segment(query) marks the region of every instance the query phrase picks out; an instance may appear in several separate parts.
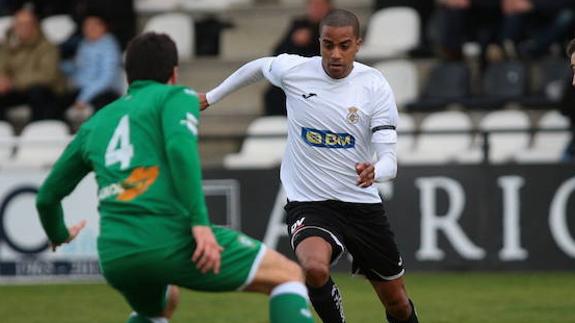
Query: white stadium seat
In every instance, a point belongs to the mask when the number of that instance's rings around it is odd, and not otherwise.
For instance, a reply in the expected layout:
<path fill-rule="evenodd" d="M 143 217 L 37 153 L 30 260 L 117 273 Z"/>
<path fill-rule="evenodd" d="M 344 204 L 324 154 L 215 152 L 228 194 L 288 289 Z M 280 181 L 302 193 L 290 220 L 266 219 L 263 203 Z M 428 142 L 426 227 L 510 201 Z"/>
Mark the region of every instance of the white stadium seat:
<path fill-rule="evenodd" d="M 379 59 L 402 55 L 414 48 L 418 45 L 420 36 L 420 18 L 415 9 L 407 7 L 392 7 L 379 10 L 371 16 L 363 45 L 357 55 L 358 59 Z"/>
<path fill-rule="evenodd" d="M 165 14 L 158 14 L 149 19 L 149 20 L 144 27 L 145 32 L 153 31 L 168 34 L 173 39 L 177 46 L 180 60 L 183 61 L 188 61 L 192 58 L 194 51 L 194 26 L 192 18 L 188 14 L 178 13 L 167 13 Z"/>
<path fill-rule="evenodd" d="M 471 120 L 467 114 L 457 111 L 446 111 L 429 114 L 423 121 L 420 128 L 421 132 L 415 146 L 415 150 L 410 153 L 399 157 L 400 162 L 404 164 L 435 164 L 453 162 L 456 156 L 463 154 L 470 149 L 472 137 L 471 134 L 465 132 L 472 129 L 472 125 Z M 442 131 L 440 130 L 453 131 L 462 131 L 462 133 L 452 134 L 425 134 L 424 131 Z"/>
<path fill-rule="evenodd" d="M 76 24 L 70 16 L 66 15 L 55 15 L 44 18 L 41 22 L 41 26 L 44 33 L 47 39 L 54 44 L 58 44 L 62 43 L 70 37 L 74 32 L 76 28 Z"/>
<path fill-rule="evenodd" d="M 16 154 L 7 166 L 14 167 L 32 167 L 39 168 L 52 166 L 64 149 L 70 139 L 68 127 L 64 122 L 53 120 L 44 120 L 30 123 L 25 127 L 17 141 L 18 143 Z"/>
<path fill-rule="evenodd" d="M 516 158 L 518 162 L 527 163 L 552 163 L 559 162 L 562 154 L 570 139 L 570 131 L 558 132 L 546 132 L 538 131 L 535 135 L 532 146 L 528 149 L 517 154 Z M 549 111 L 540 120 L 538 128 L 543 130 L 546 129 L 569 129 L 569 120 L 558 112 L 556 111 Z"/>
<path fill-rule="evenodd" d="M 7 31 L 9 30 L 11 26 L 12 20 L 11 16 L 3 16 L 5 17 L 0 17 L 0 43 L 4 42 L 6 35 Z"/>
<path fill-rule="evenodd" d="M 9 160 L 12 154 L 13 150 L 13 142 L 14 138 L 13 129 L 9 123 L 4 121 L 0 121 L 0 167 Z"/>
<path fill-rule="evenodd" d="M 529 133 L 530 123 L 529 118 L 525 112 L 514 110 L 509 110 L 505 111 L 495 111 L 487 114 L 480 122 L 479 129 L 484 131 L 497 130 L 522 130 L 518 132 L 508 133 L 491 133 L 489 136 L 489 163 L 497 164 L 514 161 L 515 156 L 521 151 L 525 150 L 529 143 L 530 137 Z M 480 162 L 483 158 L 483 153 L 481 145 L 477 144 L 466 156 L 460 156 L 459 161 L 464 162 Z M 476 142 L 481 142 L 481 139 Z"/>
<path fill-rule="evenodd" d="M 249 125 L 247 132 L 248 137 L 243 142 L 240 152 L 236 154 L 227 155 L 224 159 L 224 166 L 227 168 L 265 168 L 274 167 L 280 164 L 286 147 L 288 126 L 287 118 L 282 116 L 270 116 L 258 118 Z M 249 137 L 254 135 L 261 136 L 268 135 L 275 136 L 270 138 L 254 137 Z"/>
<path fill-rule="evenodd" d="M 178 9 L 180 4 L 180 0 L 160 0 L 162 1 L 154 0 L 135 0 L 134 5 L 136 12 L 145 14 L 156 13 L 161 13 L 170 11 L 174 11 Z"/>
<path fill-rule="evenodd" d="M 373 66 L 379 70 L 390 84 L 393 91 L 398 108 L 403 107 L 408 102 L 414 101 L 417 97 L 419 92 L 418 85 L 419 85 L 417 68 L 416 68 L 415 64 L 407 60 L 394 60 L 392 61 L 382 62 Z"/>

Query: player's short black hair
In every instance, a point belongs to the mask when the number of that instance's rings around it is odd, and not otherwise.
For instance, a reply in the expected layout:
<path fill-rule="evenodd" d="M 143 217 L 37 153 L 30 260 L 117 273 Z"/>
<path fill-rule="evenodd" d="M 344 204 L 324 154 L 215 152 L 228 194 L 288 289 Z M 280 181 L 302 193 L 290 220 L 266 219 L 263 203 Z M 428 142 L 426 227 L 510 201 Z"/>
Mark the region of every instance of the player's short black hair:
<path fill-rule="evenodd" d="M 341 27 L 352 26 L 354 35 L 358 38 L 360 37 L 360 28 L 359 21 L 356 15 L 349 11 L 342 9 L 334 9 L 325 17 L 323 19 L 320 24 L 320 32 L 324 26 Z"/>
<path fill-rule="evenodd" d="M 151 80 L 163 83 L 167 83 L 171 76 L 174 68 L 178 65 L 178 55 L 177 48 L 173 40 L 166 34 L 152 32 L 148 32 L 139 35 L 130 41 L 126 49 L 125 67 L 128 83 L 138 80 Z"/>
<path fill-rule="evenodd" d="M 568 43 L 567 48 L 567 50 L 566 51 L 569 58 L 573 57 L 572 56 L 575 52 L 575 39 L 573 39 Z"/>

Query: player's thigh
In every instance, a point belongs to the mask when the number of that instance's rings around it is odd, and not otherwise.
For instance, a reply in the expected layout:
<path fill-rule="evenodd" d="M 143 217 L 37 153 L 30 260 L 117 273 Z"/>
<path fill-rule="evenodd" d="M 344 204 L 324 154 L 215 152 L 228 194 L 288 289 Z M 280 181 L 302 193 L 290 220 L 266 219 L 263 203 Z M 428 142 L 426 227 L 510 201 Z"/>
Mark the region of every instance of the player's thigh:
<path fill-rule="evenodd" d="M 376 205 L 371 204 L 360 207 L 354 207 L 353 213 L 348 218 L 344 232 L 347 249 L 353 257 L 353 273 L 365 275 L 369 280 L 376 281 L 391 281 L 401 277 L 404 272 L 404 268 L 397 244 L 396 244 L 394 235 L 382 205 Z"/>
<path fill-rule="evenodd" d="M 269 294 L 273 288 L 281 284 L 292 281 L 298 281 L 303 282 L 303 274 L 301 268 L 294 262 L 272 249 L 266 248 L 265 253 L 261 262 L 258 267 L 253 280 L 244 290 L 246 291 L 259 292 Z"/>
<path fill-rule="evenodd" d="M 133 310 L 139 314 L 149 317 L 154 317 L 161 316 L 166 306 L 168 285 L 162 280 L 156 269 L 157 263 L 162 261 L 159 258 L 154 261 L 150 259 L 149 255 L 141 257 L 132 256 L 125 259 L 121 259 L 102 266 L 104 276 L 108 283 L 122 294 Z"/>
<path fill-rule="evenodd" d="M 180 252 L 170 260 L 172 270 L 169 274 L 169 282 L 176 285 L 194 290 L 218 292 L 240 290 L 252 282 L 258 267 L 264 257 L 265 252 L 265 248 L 260 241 L 253 239 L 242 233 L 223 227 L 215 226 L 213 228 L 214 234 L 219 244 L 223 247 L 223 251 L 221 255 L 221 265 L 219 274 L 214 274 L 213 272 L 203 273 L 197 269 L 191 258 L 193 251 L 193 246 Z"/>
<path fill-rule="evenodd" d="M 315 266 L 319 263 L 323 265 L 328 265 L 336 263 L 343 254 L 345 249 L 343 242 L 341 225 L 337 217 L 336 212 L 332 207 L 329 200 L 320 202 L 289 202 L 285 208 L 287 215 L 286 219 L 291 245 L 301 265 L 306 269 L 311 266 Z"/>

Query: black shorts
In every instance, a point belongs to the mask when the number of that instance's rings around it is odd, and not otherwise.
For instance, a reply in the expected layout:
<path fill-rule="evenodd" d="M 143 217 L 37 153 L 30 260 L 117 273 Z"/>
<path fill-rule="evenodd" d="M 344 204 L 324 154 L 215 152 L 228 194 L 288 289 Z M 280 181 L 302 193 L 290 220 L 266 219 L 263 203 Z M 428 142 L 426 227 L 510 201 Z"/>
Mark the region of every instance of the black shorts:
<path fill-rule="evenodd" d="M 404 273 L 404 269 L 397 245 L 382 203 L 369 204 L 363 203 L 352 203 L 328 200 L 330 201 L 306 202 L 289 202 L 285 207 L 287 214 L 287 222 L 291 245 L 294 251 L 298 244 L 305 239 L 312 236 L 324 238 L 332 247 L 333 251 L 331 260 L 334 265 L 347 249 L 353 258 L 353 273 L 364 275 L 370 280 L 376 281 L 391 280 L 401 277 Z"/>

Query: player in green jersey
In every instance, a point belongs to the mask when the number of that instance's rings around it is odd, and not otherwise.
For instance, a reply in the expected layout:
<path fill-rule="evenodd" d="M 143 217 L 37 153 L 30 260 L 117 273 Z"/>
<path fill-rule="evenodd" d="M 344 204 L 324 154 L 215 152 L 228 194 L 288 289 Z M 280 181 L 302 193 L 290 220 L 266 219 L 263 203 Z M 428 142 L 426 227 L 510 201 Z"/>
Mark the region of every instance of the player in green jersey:
<path fill-rule="evenodd" d="M 126 95 L 101 110 L 83 125 L 57 162 L 42 186 L 37 197 L 37 207 L 42 225 L 54 249 L 63 243 L 71 242 L 84 227 L 85 221 L 67 228 L 64 221 L 61 202 L 89 172 L 94 170 L 99 190 L 100 234 L 98 238 L 98 251 L 103 274 L 107 281 L 124 296 L 134 311 L 127 322 L 168 322 L 177 304 L 179 286 L 195 290 L 219 292 L 223 291 L 244 290 L 270 294 L 270 322 L 275 323 L 295 323 L 312 321 L 301 269 L 293 262 L 255 240 L 235 231 L 210 224 L 202 190 L 200 161 L 197 141 L 199 102 L 196 93 L 185 87 L 175 86 L 177 75 L 177 51 L 174 43 L 167 35 L 148 33 L 136 37 L 128 47 L 126 55 L 126 71 L 130 86 Z"/>

